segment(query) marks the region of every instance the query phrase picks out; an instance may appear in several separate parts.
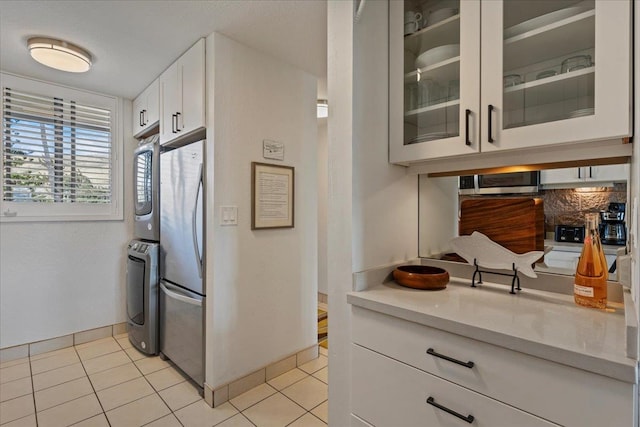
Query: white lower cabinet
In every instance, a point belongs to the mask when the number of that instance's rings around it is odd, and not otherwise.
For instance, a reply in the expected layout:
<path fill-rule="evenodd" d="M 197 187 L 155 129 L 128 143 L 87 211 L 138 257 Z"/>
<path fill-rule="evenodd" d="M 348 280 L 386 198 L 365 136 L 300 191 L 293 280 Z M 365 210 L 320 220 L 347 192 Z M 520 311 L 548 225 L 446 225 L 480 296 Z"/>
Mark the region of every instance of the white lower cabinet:
<path fill-rule="evenodd" d="M 426 403 L 431 396 L 435 403 L 465 416 L 470 415 L 474 417 L 473 425 L 498 427 L 503 426 L 553 425 L 548 422 L 566 426 L 634 426 L 634 385 L 618 380 L 465 337 L 354 306 L 352 311 L 353 371 L 352 413 L 374 426 L 457 426 L 468 424 L 445 410 Z M 517 337 L 505 337 L 505 347 L 509 340 Z M 553 354 L 553 347 L 544 354 Z"/>
<path fill-rule="evenodd" d="M 353 413 L 375 426 L 403 427 L 424 426 L 459 426 L 468 425 L 493 427 L 506 426 L 531 427 L 554 426 L 549 422 L 417 369 L 354 344 L 352 349 L 353 361 Z"/>

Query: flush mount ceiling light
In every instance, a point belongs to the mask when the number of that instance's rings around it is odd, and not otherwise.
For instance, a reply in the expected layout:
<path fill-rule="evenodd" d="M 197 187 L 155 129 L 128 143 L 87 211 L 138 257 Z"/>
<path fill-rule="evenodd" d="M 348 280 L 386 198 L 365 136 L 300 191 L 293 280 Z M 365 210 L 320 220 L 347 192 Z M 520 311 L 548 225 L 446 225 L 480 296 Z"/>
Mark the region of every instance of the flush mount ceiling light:
<path fill-rule="evenodd" d="M 35 37 L 28 40 L 28 47 L 32 58 L 44 65 L 59 70 L 76 73 L 85 72 L 89 70 L 92 64 L 92 57 L 87 51 L 77 46 L 67 42 L 55 39 L 40 37 Z"/>
<path fill-rule="evenodd" d="M 318 100 L 317 101 L 317 118 L 324 118 L 328 117 L 328 101 L 326 100 L 320 99 Z"/>

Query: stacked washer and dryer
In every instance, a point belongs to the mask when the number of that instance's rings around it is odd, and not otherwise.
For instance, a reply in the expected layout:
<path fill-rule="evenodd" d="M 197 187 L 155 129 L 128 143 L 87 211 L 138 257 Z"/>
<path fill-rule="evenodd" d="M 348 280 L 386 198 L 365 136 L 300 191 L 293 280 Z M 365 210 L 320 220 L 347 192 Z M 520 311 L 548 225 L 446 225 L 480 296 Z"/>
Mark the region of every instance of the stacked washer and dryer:
<path fill-rule="evenodd" d="M 134 153 L 134 202 L 135 208 L 134 239 L 129 242 L 127 250 L 127 317 L 129 340 L 137 349 L 146 354 L 153 355 L 159 352 L 159 274 L 160 230 L 159 176 L 160 162 L 159 136 L 156 134 L 141 141 Z"/>
<path fill-rule="evenodd" d="M 134 153 L 134 172 L 135 238 L 129 242 L 127 250 L 127 313 L 129 340 L 141 352 L 151 355 L 159 354 L 169 359 L 186 374 L 202 389 L 204 382 L 204 317 L 205 303 L 204 268 L 204 158 L 205 140 L 199 140 L 160 148 L 158 134 L 141 141 Z"/>

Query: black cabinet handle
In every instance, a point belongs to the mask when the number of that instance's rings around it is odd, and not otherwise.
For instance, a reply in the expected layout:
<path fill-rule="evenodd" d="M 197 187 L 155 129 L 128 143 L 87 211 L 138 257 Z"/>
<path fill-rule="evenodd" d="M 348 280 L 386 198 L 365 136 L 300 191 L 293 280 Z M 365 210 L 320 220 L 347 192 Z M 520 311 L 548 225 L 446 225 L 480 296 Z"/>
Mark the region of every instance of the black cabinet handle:
<path fill-rule="evenodd" d="M 147 123 L 146 114 L 147 110 L 145 109 L 143 109 L 142 112 L 143 125 L 146 125 Z"/>
<path fill-rule="evenodd" d="M 430 396 L 426 401 L 426 403 L 431 405 L 452 415 L 467 422 L 468 423 L 473 423 L 474 419 L 475 419 L 473 415 L 469 415 L 465 416 L 459 413 L 439 404 L 435 402 L 433 397 Z"/>
<path fill-rule="evenodd" d="M 592 169 L 591 165 L 589 168 L 589 178 L 593 178 Z"/>
<path fill-rule="evenodd" d="M 176 112 L 176 131 L 178 132 L 182 130 L 179 127 L 179 123 L 178 119 L 181 114 L 180 112 Z"/>
<path fill-rule="evenodd" d="M 488 142 L 493 144 L 494 140 L 492 136 L 492 114 L 494 109 L 493 105 L 489 104 L 488 107 Z"/>
<path fill-rule="evenodd" d="M 140 111 L 139 114 L 139 124 L 141 127 L 144 126 L 143 121 L 143 111 Z"/>
<path fill-rule="evenodd" d="M 176 128 L 176 124 L 177 118 L 176 114 L 173 114 L 172 117 L 172 133 L 177 133 Z"/>
<path fill-rule="evenodd" d="M 578 170 L 578 178 L 581 179 L 581 167 L 579 167 Z"/>
<path fill-rule="evenodd" d="M 469 138 L 469 129 L 471 110 L 467 109 L 466 109 L 465 114 L 466 114 L 465 121 L 465 143 L 467 146 L 471 146 L 471 142 Z"/>
<path fill-rule="evenodd" d="M 432 347 L 427 350 L 427 354 L 429 354 L 435 357 L 437 357 L 468 368 L 473 368 L 474 366 L 474 362 L 470 361 L 466 362 L 464 362 L 436 352 Z"/>

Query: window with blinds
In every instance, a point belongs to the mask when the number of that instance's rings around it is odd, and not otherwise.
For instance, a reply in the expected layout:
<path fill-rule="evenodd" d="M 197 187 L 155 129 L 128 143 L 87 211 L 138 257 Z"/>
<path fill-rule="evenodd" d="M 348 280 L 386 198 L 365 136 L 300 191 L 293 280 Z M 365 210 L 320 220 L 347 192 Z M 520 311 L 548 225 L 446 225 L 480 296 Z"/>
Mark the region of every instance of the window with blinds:
<path fill-rule="evenodd" d="M 64 88 L 54 95 L 49 91 L 45 94 L 11 85 L 4 78 L 2 90 L 2 190 L 3 216 L 20 216 L 22 212 L 32 215 L 36 211 L 22 208 L 37 206 L 43 215 L 60 213 L 66 215 L 106 214 L 105 210 L 98 207 L 114 206 L 114 184 L 119 181 L 115 178 L 113 131 L 114 111 L 108 106 L 97 106 L 87 101 L 86 96 L 74 97 L 74 91 Z M 56 207 L 50 210 L 47 206 Z"/>

